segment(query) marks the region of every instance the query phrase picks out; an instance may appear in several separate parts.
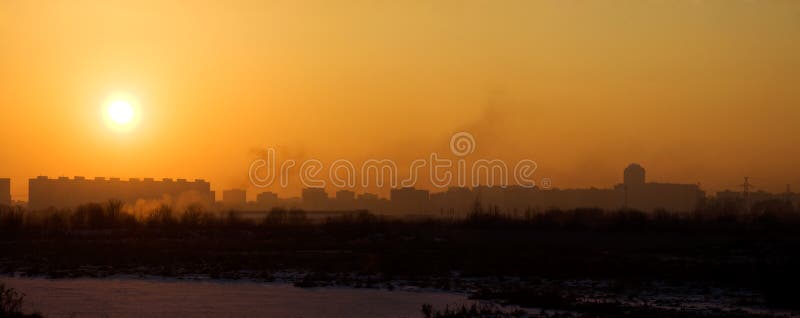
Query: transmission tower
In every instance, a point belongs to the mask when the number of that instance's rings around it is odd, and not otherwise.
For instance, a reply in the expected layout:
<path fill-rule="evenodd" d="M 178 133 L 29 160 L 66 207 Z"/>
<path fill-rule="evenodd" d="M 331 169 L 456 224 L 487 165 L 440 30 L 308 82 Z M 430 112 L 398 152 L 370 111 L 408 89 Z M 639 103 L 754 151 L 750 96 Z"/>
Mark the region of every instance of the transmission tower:
<path fill-rule="evenodd" d="M 744 177 L 744 183 L 740 185 L 742 187 L 743 191 L 742 193 L 745 203 L 746 210 L 749 212 L 750 208 L 750 192 L 753 186 L 754 185 L 749 182 L 749 177 Z"/>

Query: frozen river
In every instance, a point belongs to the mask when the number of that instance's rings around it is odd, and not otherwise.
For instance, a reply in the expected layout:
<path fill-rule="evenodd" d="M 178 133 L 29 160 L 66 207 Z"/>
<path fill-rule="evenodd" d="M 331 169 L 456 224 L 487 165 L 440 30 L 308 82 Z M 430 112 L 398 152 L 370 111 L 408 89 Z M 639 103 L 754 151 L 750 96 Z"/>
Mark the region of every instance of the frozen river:
<path fill-rule="evenodd" d="M 408 289 L 385 290 L 336 287 L 314 288 L 300 288 L 284 283 L 265 283 L 245 281 L 117 278 L 95 279 L 56 279 L 7 277 L 0 276 L 0 281 L 26 295 L 26 312 L 37 311 L 48 317 L 363 317 L 421 317 L 420 306 L 426 302 L 440 308 L 449 305 L 461 305 L 469 302 L 464 294 Z"/>

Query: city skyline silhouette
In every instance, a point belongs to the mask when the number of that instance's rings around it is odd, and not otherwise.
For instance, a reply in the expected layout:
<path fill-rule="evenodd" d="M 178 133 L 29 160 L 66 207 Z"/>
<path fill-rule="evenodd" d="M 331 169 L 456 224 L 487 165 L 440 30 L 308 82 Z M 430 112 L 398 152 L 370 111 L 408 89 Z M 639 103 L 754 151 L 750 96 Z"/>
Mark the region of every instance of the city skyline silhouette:
<path fill-rule="evenodd" d="M 756 190 L 749 183 L 739 191 L 730 189 L 708 194 L 697 184 L 653 182 L 646 179 L 646 171 L 641 165 L 633 163 L 626 167 L 620 182 L 611 187 L 567 188 L 522 187 L 517 185 L 495 186 L 482 185 L 467 187 L 453 186 L 432 190 L 412 186 L 391 188 L 388 198 L 369 192 L 346 188 L 304 188 L 300 196 L 282 196 L 277 193 L 263 190 L 256 193 L 255 200 L 248 200 L 247 189 L 225 189 L 219 196 L 205 180 L 134 178 L 128 179 L 96 177 L 92 179 L 59 177 L 53 179 L 43 176 L 28 180 L 33 193 L 26 202 L 10 200 L 10 179 L 0 179 L 0 205 L 22 204 L 32 210 L 59 209 L 72 209 L 84 204 L 117 200 L 129 206 L 148 206 L 154 204 L 166 204 L 182 210 L 193 204 L 213 210 L 258 211 L 266 212 L 273 209 L 301 209 L 307 211 L 354 211 L 361 210 L 390 215 L 467 215 L 477 202 L 488 207 L 495 207 L 507 213 L 520 213 L 550 209 L 596 208 L 605 210 L 632 209 L 648 212 L 659 210 L 688 213 L 700 209 L 707 199 L 748 201 L 743 204 L 753 204 L 766 201 L 783 199 L 800 207 L 800 195 L 793 193 L 788 185 L 785 193 L 772 193 Z"/>
<path fill-rule="evenodd" d="M 669 317 L 674 318 L 782 318 L 800 316 L 800 159 L 800 0 L 367 0 L 0 0 L 0 318 L 104 317 L 555 318 Z"/>
<path fill-rule="evenodd" d="M 711 192 L 734 188 L 746 176 L 753 177 L 763 191 L 782 192 L 787 184 L 800 184 L 797 117 L 800 100 L 796 91 L 798 56 L 796 3 L 773 0 L 764 5 L 742 1 L 684 1 L 646 4 L 625 0 L 617 6 L 598 2 L 557 4 L 547 1 L 498 5 L 437 3 L 429 6 L 374 3 L 357 10 L 340 7 L 312 10 L 314 3 L 239 3 L 188 12 L 174 4 L 129 3 L 119 10 L 111 4 L 40 5 L 15 1 L 0 6 L 4 47 L 0 52 L 0 98 L 5 124 L 0 127 L 0 148 L 14 152 L 0 166 L 0 176 L 20 181 L 39 176 L 163 177 L 211 180 L 217 192 L 247 186 L 246 165 L 269 147 L 276 147 L 282 157 L 300 160 L 312 157 L 328 162 L 342 158 L 357 161 L 375 157 L 405 161 L 433 151 L 445 152 L 447 139 L 456 131 L 470 131 L 480 141 L 475 155 L 490 155 L 508 161 L 529 157 L 541 165 L 538 171 L 566 189 L 615 184 L 619 168 L 635 161 L 651 168 L 652 179 L 698 183 Z M 27 197 L 26 182 L 12 182 L 14 201 Z M 300 195 L 300 187 L 285 195 Z"/>

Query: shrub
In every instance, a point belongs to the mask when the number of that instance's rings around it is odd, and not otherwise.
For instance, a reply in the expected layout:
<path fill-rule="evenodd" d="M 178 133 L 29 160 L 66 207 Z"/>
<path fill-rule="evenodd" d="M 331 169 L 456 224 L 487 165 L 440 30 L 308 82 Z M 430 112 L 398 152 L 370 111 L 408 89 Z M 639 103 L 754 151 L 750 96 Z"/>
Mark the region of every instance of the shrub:
<path fill-rule="evenodd" d="M 8 288 L 2 283 L 0 283 L 0 317 L 41 317 L 41 315 L 36 314 L 28 315 L 22 313 L 25 295 L 16 291 L 12 288 Z"/>

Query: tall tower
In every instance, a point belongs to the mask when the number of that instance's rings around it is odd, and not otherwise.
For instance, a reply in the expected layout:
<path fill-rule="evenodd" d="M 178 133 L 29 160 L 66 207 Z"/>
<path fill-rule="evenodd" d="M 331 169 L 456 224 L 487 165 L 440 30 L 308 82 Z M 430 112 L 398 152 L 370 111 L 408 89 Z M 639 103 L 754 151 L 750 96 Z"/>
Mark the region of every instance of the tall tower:
<path fill-rule="evenodd" d="M 639 190 L 643 188 L 645 184 L 645 170 L 640 164 L 633 163 L 624 169 L 623 177 L 624 203 L 624 209 L 629 208 L 632 198 L 634 202 L 635 200 L 641 196 L 635 194 L 637 193 L 641 194 Z"/>
<path fill-rule="evenodd" d="M 625 187 L 636 187 L 641 186 L 645 184 L 645 169 L 638 164 L 632 163 L 624 170 L 624 175 L 623 180 Z"/>

